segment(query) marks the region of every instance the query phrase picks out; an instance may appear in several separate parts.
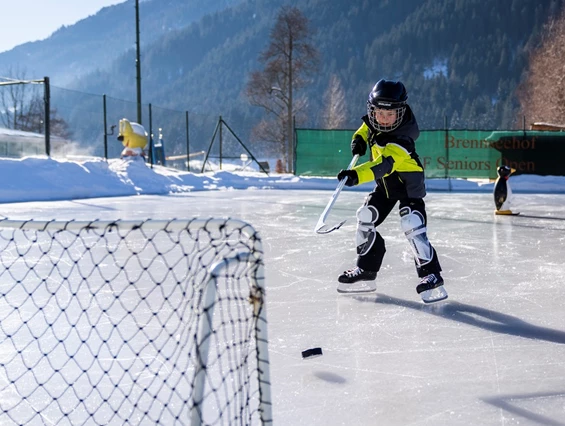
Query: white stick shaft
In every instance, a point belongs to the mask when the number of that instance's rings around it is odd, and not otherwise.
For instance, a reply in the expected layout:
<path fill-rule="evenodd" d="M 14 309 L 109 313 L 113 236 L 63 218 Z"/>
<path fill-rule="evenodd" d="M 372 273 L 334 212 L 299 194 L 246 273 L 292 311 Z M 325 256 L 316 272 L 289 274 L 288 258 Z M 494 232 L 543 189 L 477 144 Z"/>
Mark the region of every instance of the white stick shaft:
<path fill-rule="evenodd" d="M 341 180 L 340 180 L 336 189 L 332 195 L 322 214 L 321 215 L 315 228 L 316 232 L 325 226 L 325 221 L 338 196 L 343 188 L 347 179 L 347 177 Z M 351 162 L 347 168 L 349 170 L 354 167 L 357 161 L 358 161 L 359 155 L 355 155 L 352 159 Z"/>

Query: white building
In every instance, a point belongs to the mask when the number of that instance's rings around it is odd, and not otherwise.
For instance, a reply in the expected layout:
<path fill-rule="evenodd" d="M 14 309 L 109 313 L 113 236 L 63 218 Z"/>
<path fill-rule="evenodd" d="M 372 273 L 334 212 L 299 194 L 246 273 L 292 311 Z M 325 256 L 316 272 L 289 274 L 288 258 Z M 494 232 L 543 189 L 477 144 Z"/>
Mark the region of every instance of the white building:
<path fill-rule="evenodd" d="M 45 134 L 2 128 L 0 128 L 0 157 L 17 158 L 34 155 L 42 155 L 46 154 L 45 139 Z M 50 135 L 50 154 L 55 155 L 61 153 L 64 147 L 71 143 L 71 142 L 61 137 Z"/>

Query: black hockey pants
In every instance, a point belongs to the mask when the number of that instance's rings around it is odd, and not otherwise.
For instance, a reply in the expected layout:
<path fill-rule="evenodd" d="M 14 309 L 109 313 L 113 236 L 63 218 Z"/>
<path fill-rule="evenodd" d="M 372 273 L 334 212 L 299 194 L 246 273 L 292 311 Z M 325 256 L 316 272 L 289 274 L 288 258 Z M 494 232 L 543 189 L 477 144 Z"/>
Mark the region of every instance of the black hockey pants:
<path fill-rule="evenodd" d="M 425 209 L 425 204 L 423 199 L 407 199 L 395 200 L 387 198 L 383 192 L 378 190 L 369 194 L 366 199 L 364 205 L 374 207 L 378 212 L 378 217 L 374 225 L 376 229 L 388 216 L 399 200 L 399 210 L 407 206 L 413 211 L 418 211 L 424 217 L 424 225 L 427 225 L 427 217 Z M 360 247 L 357 248 L 358 257 L 357 260 L 357 266 L 368 271 L 379 271 L 381 267 L 386 250 L 384 240 L 378 231 L 376 230 L 375 240 L 371 248 L 364 254 L 360 255 Z M 420 266 L 415 262 L 416 269 L 419 277 L 423 277 L 432 273 L 439 273 L 441 270 L 436 250 L 433 248 L 433 259 L 428 263 Z"/>

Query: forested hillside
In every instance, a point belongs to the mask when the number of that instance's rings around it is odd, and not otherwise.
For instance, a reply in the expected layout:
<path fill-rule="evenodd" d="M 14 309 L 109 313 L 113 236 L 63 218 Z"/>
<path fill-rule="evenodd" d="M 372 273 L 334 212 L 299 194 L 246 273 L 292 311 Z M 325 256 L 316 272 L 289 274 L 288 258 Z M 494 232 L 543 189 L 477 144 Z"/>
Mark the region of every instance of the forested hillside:
<path fill-rule="evenodd" d="M 424 128 L 442 127 L 446 116 L 451 127 L 492 128 L 508 128 L 520 123 L 514 90 L 522 77 L 527 61 L 528 49 L 536 44 L 543 24 L 563 8 L 564 1 L 510 0 L 442 0 L 364 1 L 300 0 L 294 2 L 311 20 L 315 44 L 321 54 L 320 70 L 306 91 L 309 107 L 309 120 L 301 126 L 316 127 L 323 106 L 322 98 L 332 72 L 338 75 L 345 90 L 349 125 L 354 126 L 362 113 L 368 91 L 379 77 L 402 79 L 408 87 L 410 100 Z M 285 1 L 275 0 L 252 0 L 211 15 L 183 29 L 168 34 L 149 46 L 143 54 L 143 100 L 176 109 L 214 113 L 239 119 L 252 119 L 261 112 L 250 107 L 242 93 L 249 72 L 257 67 L 257 56 L 265 48 L 277 9 Z M 109 72 L 83 78 L 78 86 L 88 91 L 111 93 L 115 96 L 134 99 L 135 83 L 132 65 L 134 50 L 113 64 Z"/>
<path fill-rule="evenodd" d="M 511 128 L 522 124 L 515 90 L 524 76 L 530 50 L 539 43 L 543 25 L 563 9 L 565 0 L 371 0 L 293 0 L 292 5 L 299 8 L 310 20 L 315 48 L 319 49 L 321 61 L 317 73 L 300 95 L 308 99 L 308 114 L 296 125 L 304 127 L 318 127 L 324 106 L 323 95 L 333 74 L 338 76 L 345 93 L 347 117 L 345 127 L 356 127 L 365 111 L 365 102 L 370 89 L 379 78 L 401 79 L 408 88 L 410 101 L 423 129 L 442 128 L 446 118 L 448 126 L 458 128 Z M 268 44 L 269 34 L 280 6 L 289 2 L 285 0 L 208 0 L 204 10 L 201 2 L 174 0 L 150 0 L 141 3 L 142 74 L 143 102 L 176 110 L 222 116 L 248 130 L 263 113 L 251 105 L 243 94 L 250 72 L 258 68 L 258 57 Z M 121 5 L 104 9 L 98 14 L 57 32 L 47 40 L 22 46 L 0 55 L 0 70 L 12 65 L 34 70 L 39 76 L 50 75 L 52 84 L 90 93 L 105 93 L 113 97 L 135 101 L 136 92 L 133 0 Z M 86 60 L 78 52 L 88 50 L 90 62 L 100 62 L 101 66 L 95 71 L 84 65 Z M 120 52 L 118 46 L 129 46 L 114 58 L 106 52 Z M 68 57 L 81 56 L 80 68 Z M 68 81 L 69 72 L 75 73 L 76 79 Z M 85 74 L 81 73 L 83 69 L 93 70 Z"/>

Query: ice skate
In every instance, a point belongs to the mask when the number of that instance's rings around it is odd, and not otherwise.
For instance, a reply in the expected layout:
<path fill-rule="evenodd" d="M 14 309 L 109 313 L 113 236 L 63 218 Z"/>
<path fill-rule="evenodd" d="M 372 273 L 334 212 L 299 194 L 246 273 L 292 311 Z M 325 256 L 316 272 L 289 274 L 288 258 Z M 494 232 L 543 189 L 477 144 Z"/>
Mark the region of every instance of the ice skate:
<path fill-rule="evenodd" d="M 378 273 L 374 271 L 366 271 L 358 267 L 355 268 L 345 271 L 338 278 L 339 284 L 336 290 L 340 293 L 367 293 L 376 291 L 376 284 L 374 281 Z"/>
<path fill-rule="evenodd" d="M 422 278 L 416 289 L 418 294 L 420 294 L 421 298 L 424 303 L 432 303 L 440 301 L 445 299 L 449 296 L 443 286 L 444 282 L 443 279 L 439 273 L 430 274 Z"/>

